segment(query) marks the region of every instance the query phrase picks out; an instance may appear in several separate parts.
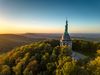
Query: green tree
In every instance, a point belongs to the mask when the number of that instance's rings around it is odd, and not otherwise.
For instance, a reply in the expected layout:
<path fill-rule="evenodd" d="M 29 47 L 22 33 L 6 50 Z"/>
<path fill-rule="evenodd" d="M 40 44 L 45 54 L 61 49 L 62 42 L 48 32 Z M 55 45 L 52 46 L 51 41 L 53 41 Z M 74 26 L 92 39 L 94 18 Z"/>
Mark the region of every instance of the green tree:
<path fill-rule="evenodd" d="M 60 64 L 57 65 L 56 74 L 57 75 L 71 75 L 75 73 L 75 71 L 74 71 L 76 67 L 76 62 L 69 57 L 63 57 L 63 59 L 61 59 L 57 62 Z"/>
<path fill-rule="evenodd" d="M 23 67 L 23 62 L 19 62 L 14 68 L 13 66 L 13 71 L 15 74 L 16 75 L 22 75 Z"/>
<path fill-rule="evenodd" d="M 87 70 L 89 70 L 90 75 L 100 75 L 100 56 L 96 57 L 93 61 L 92 59 L 88 64 Z"/>
<path fill-rule="evenodd" d="M 0 75 L 11 75 L 11 71 L 9 66 L 7 65 L 3 65 L 1 66 L 0 67 Z"/>

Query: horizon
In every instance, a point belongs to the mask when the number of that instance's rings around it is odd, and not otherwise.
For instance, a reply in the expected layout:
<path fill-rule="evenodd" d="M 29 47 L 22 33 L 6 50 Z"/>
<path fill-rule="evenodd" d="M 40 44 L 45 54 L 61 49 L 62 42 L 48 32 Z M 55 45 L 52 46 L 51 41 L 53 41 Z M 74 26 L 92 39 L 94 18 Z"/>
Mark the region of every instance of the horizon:
<path fill-rule="evenodd" d="M 61 33 L 0 33 L 0 35 L 11 35 L 15 34 L 15 35 L 28 34 L 61 34 L 61 35 L 65 33 L 63 32 Z M 98 35 L 99 34 L 100 36 L 100 33 L 69 33 L 70 35 L 73 34 L 71 35 L 76 34 L 86 34 L 87 35 L 88 34 L 90 35 L 93 34 L 91 35 L 96 34 Z"/>
<path fill-rule="evenodd" d="M 67 32 L 72 33 L 100 33 L 100 13 L 100 1 L 98 0 L 68 0 L 64 1 L 66 0 L 59 1 L 61 0 L 56 1 L 58 0 L 25 0 L 26 1 L 20 0 L 21 1 L 17 0 L 1 0 L 0 3 L 0 34 L 14 34 L 31 33 L 58 33 L 62 34 L 63 33 L 65 28 L 66 18 L 67 16 L 69 28 L 68 29 L 69 31 Z"/>

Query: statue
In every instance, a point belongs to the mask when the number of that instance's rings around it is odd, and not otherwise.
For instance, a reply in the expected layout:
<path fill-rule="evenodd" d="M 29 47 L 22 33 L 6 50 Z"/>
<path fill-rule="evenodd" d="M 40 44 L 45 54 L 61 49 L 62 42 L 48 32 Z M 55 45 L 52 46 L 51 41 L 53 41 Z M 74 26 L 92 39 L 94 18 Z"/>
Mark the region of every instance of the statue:
<path fill-rule="evenodd" d="M 68 21 L 66 20 L 65 30 L 65 34 L 68 33 Z"/>

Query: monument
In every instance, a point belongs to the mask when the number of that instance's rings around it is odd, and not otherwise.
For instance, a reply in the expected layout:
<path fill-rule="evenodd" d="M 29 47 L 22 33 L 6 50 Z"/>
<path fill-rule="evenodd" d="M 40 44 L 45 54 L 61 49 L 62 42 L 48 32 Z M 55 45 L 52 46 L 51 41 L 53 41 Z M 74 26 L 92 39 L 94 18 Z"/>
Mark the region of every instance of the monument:
<path fill-rule="evenodd" d="M 68 21 L 66 20 L 65 30 L 63 35 L 62 36 L 61 40 L 60 41 L 60 46 L 62 46 L 67 45 L 71 50 L 72 48 L 72 41 L 68 32 Z"/>

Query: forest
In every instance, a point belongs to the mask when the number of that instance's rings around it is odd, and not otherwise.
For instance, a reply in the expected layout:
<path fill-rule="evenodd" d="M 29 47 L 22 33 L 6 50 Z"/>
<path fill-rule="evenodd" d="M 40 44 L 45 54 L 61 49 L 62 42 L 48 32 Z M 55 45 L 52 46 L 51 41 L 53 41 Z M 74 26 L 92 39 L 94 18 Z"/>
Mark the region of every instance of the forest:
<path fill-rule="evenodd" d="M 60 46 L 59 44 L 59 40 L 46 40 L 44 41 L 34 42 L 30 44 L 25 45 L 20 47 L 15 48 L 12 50 L 6 53 L 1 54 L 0 57 L 0 75 L 100 75 L 100 43 L 98 42 L 94 42 L 82 40 L 73 40 L 73 50 L 77 52 L 81 53 L 87 56 L 87 58 L 83 60 L 76 60 L 71 57 L 71 50 L 67 47 L 69 46 Z"/>

